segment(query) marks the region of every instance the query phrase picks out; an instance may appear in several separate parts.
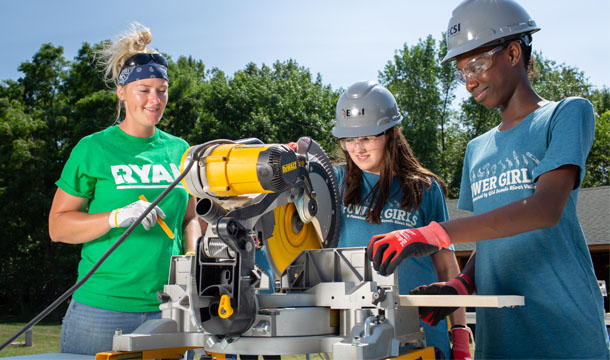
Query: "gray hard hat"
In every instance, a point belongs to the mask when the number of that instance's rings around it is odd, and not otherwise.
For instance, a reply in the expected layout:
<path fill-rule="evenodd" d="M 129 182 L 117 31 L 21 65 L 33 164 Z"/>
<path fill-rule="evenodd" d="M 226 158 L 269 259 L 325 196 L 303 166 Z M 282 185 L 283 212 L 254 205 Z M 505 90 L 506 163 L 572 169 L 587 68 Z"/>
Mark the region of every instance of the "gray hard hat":
<path fill-rule="evenodd" d="M 532 34 L 540 29 L 522 6 L 512 0 L 465 0 L 454 9 L 446 33 L 447 46 L 448 52 L 442 60 L 441 64 L 451 60 L 460 55 L 480 47 L 493 45 L 502 43 L 508 40 L 516 38 L 520 35 Z"/>
<path fill-rule="evenodd" d="M 396 101 L 393 95 L 383 86 L 373 81 L 361 81 L 353 84 L 342 94 L 337 103 L 336 108 L 335 124 L 332 130 L 332 134 L 339 138 L 367 136 L 372 135 L 377 135 L 396 125 L 402 120 L 402 116 L 398 109 Z"/>

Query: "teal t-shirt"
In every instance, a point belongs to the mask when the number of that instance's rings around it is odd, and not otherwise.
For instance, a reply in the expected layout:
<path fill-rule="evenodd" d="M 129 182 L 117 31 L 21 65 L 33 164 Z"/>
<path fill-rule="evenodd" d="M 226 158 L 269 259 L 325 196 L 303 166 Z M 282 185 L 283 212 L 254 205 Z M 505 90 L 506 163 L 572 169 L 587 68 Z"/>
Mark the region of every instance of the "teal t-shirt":
<path fill-rule="evenodd" d="M 509 130 L 501 131 L 496 128 L 472 140 L 466 150 L 458 207 L 479 214 L 530 196 L 534 193 L 538 176 L 567 164 L 577 165 L 580 170 L 580 177 L 565 206 L 560 222 L 551 228 L 536 230 L 514 236 L 477 243 L 476 272 L 475 281 L 478 295 L 522 295 L 525 299 L 525 306 L 510 308 L 477 308 L 476 339 L 476 358 L 495 359 L 501 358 L 556 359 L 565 358 L 600 359 L 609 357 L 608 335 L 604 325 L 602 296 L 595 275 L 584 235 L 578 220 L 576 207 L 579 186 L 585 174 L 586 159 L 593 142 L 595 121 L 591 104 L 583 98 L 567 98 L 560 102 L 551 102 L 532 112 L 517 125 Z"/>
<path fill-rule="evenodd" d="M 402 192 L 398 178 L 393 178 L 390 195 L 381 213 L 381 224 L 375 224 L 365 221 L 368 213 L 368 200 L 365 199 L 379 179 L 379 175 L 362 172 L 361 191 L 361 204 L 356 206 L 342 204 L 339 247 L 366 247 L 373 236 L 407 228 L 413 228 L 425 226 L 432 221 L 440 222 L 448 220 L 449 217 L 443 189 L 433 178 L 430 189 L 425 191 L 420 207 L 411 211 L 401 208 Z M 434 266 L 430 256 L 406 258 L 397 268 L 400 294 L 406 294 L 418 286 L 438 282 Z M 438 325 L 432 326 L 422 322 L 426 336 L 426 342 L 428 346 L 435 346 L 444 352 L 446 359 L 450 357 L 448 334 L 448 326 L 446 320 L 442 320 Z M 334 167 L 341 190 L 345 172 L 344 167 Z"/>
<path fill-rule="evenodd" d="M 150 202 L 154 201 L 179 174 L 180 160 L 189 145 L 183 140 L 157 129 L 151 138 L 139 138 L 128 135 L 116 125 L 81 139 L 74 148 L 56 185 L 70 195 L 88 199 L 88 213 L 100 213 L 123 207 L 138 200 L 141 194 Z M 175 239 L 170 239 L 157 223 L 147 232 L 140 224 L 84 284 L 74 293 L 73 298 L 80 303 L 114 311 L 135 312 L 158 311 L 157 293 L 167 281 L 171 256 L 182 254 L 182 224 L 189 196 L 182 185 L 177 185 L 158 205 L 166 215 L 165 222 L 175 235 Z M 78 280 L 82 278 L 98 260 L 119 238 L 127 228 L 114 228 L 100 238 L 84 243 L 78 268 Z"/>

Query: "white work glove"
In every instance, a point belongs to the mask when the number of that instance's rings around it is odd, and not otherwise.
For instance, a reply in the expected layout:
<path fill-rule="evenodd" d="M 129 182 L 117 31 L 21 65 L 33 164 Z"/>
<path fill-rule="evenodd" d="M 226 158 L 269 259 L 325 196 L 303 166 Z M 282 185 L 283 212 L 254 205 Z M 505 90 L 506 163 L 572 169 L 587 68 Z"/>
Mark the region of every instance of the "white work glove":
<path fill-rule="evenodd" d="M 141 200 L 139 200 L 122 208 L 119 208 L 111 212 L 108 220 L 111 228 L 123 227 L 127 227 L 134 223 L 137 219 L 151 204 L 151 203 Z M 165 220 L 166 215 L 157 205 L 153 210 L 148 213 L 141 223 L 145 230 L 149 230 L 157 221 L 157 216 Z"/>

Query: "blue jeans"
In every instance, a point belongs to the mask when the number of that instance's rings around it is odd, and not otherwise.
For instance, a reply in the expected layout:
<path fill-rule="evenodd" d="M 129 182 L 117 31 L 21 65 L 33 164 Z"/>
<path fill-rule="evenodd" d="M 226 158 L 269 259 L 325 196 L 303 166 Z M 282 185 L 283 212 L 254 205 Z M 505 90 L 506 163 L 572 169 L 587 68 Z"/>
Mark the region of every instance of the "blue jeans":
<path fill-rule="evenodd" d="M 116 330 L 120 328 L 124 334 L 133 332 L 136 328 L 149 319 L 161 319 L 161 311 L 149 312 L 120 312 L 102 309 L 82 304 L 72 300 L 71 301 L 63 319 L 60 344 L 62 353 L 70 353 L 94 355 L 99 352 L 112 351 L 112 340 Z"/>

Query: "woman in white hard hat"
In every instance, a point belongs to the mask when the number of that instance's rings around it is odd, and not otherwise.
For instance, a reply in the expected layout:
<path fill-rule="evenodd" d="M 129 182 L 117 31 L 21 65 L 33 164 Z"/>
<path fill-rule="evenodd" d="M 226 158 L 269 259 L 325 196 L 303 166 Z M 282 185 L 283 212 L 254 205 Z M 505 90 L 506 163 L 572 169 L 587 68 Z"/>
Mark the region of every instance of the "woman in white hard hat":
<path fill-rule="evenodd" d="M 398 126 L 402 118 L 393 95 L 384 87 L 372 81 L 363 81 L 351 85 L 338 100 L 333 135 L 338 138 L 346 160 L 345 166 L 335 167 L 341 193 L 342 205 L 339 246 L 344 247 L 366 246 L 371 236 L 399 229 L 424 226 L 433 221 L 444 221 L 449 218 L 445 200 L 446 186 L 440 178 L 420 164 Z M 450 281 L 460 272 L 453 250 L 443 249 L 429 256 L 409 259 L 399 266 L 399 291 L 404 294 L 414 287 L 436 281 Z M 465 310 L 461 309 L 450 316 L 454 335 L 453 358 L 469 358 L 469 333 L 465 325 Z M 446 320 L 442 319 L 441 325 L 434 327 L 422 322 L 426 335 L 426 344 L 442 351 L 444 357 L 449 358 L 451 354 Z"/>
<path fill-rule="evenodd" d="M 57 183 L 58 188 L 49 213 L 49 231 L 52 241 L 83 245 L 78 271 L 80 280 L 89 272 L 98 260 L 123 234 L 151 204 L 139 199 L 141 195 L 152 201 L 174 181 L 182 155 L 189 146 L 185 141 L 160 130 L 156 126 L 163 115 L 168 99 L 168 86 L 167 61 L 161 54 L 147 47 L 151 40 L 150 30 L 138 24 L 133 24 L 131 30 L 112 43 L 108 43 L 100 55 L 106 67 L 106 75 L 116 86 L 119 115 L 124 107 L 126 117 L 120 123 L 81 139 L 72 152 Z M 167 280 L 171 256 L 192 252 L 201 231 L 195 212 L 195 201 L 183 188 L 174 188 L 144 219 L 130 235 L 84 284 L 75 291 L 63 321 L 61 336 L 61 352 L 91 354 L 112 350 L 113 335 L 119 327 L 124 333 L 130 333 L 148 319 L 161 317 L 157 295 Z M 166 232 L 157 223 L 159 218 L 163 218 L 170 231 Z"/>
<path fill-rule="evenodd" d="M 474 212 L 474 216 L 452 220 L 413 230 L 409 234 L 400 231 L 371 239 L 367 253 L 381 273 L 390 273 L 404 259 L 434 251 L 454 243 L 477 241 L 476 251 L 456 281 L 422 287 L 414 291 L 419 294 L 444 293 L 470 294 L 476 289 L 478 295 L 523 295 L 526 306 L 499 309 L 477 308 L 475 358 L 551 358 L 606 359 L 610 357 L 608 334 L 604 324 L 603 304 L 585 239 L 576 214 L 578 190 L 584 176 L 586 157 L 593 143 L 595 121 L 592 106 L 586 99 L 572 97 L 556 102 L 544 100 L 532 89 L 527 72 L 531 50 L 531 34 L 539 29 L 523 8 L 512 0 L 469 0 L 462 3 L 454 10 L 447 34 L 448 53 L 443 61 L 456 60 L 459 78 L 478 102 L 490 109 L 499 108 L 503 120 L 497 127 L 471 141 L 465 155 L 459 203 L 460 208 Z M 446 308 L 428 308 L 437 318 L 447 315 Z"/>

